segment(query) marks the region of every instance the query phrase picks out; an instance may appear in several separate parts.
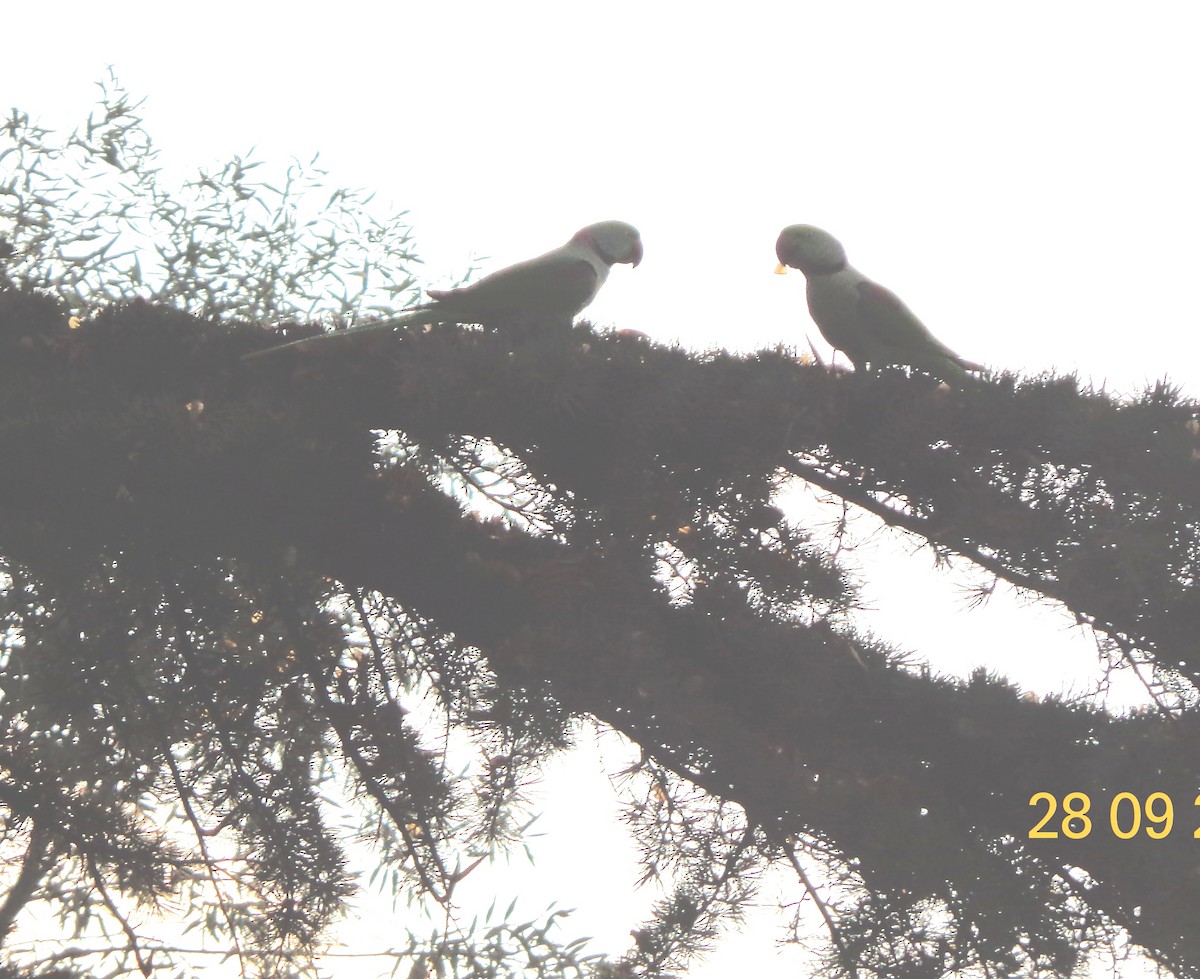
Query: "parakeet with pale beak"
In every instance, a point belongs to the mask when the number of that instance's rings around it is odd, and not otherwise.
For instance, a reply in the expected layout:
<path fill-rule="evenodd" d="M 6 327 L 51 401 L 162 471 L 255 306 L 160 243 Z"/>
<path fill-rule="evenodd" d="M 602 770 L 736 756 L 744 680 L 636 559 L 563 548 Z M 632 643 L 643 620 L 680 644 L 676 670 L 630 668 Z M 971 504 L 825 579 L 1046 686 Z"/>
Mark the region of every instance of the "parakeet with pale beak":
<path fill-rule="evenodd" d="M 961 382 L 969 371 L 982 371 L 983 366 L 964 359 L 938 340 L 895 294 L 869 279 L 848 263 L 844 248 L 832 235 L 811 225 L 793 225 L 784 229 L 777 240 L 776 250 L 781 272 L 785 266 L 800 269 L 807 278 L 807 301 L 812 318 L 829 344 L 847 355 L 857 370 L 893 365 L 913 367 L 946 381 Z"/>
<path fill-rule="evenodd" d="M 579 230 L 566 244 L 543 255 L 494 272 L 469 285 L 449 290 L 428 290 L 432 302 L 411 308 L 393 319 L 345 330 L 334 331 L 249 354 L 243 360 L 263 357 L 281 350 L 296 350 L 400 328 L 440 322 L 451 323 L 570 325 L 572 319 L 594 299 L 615 263 L 636 266 L 642 261 L 643 248 L 639 233 L 633 226 L 621 221 L 603 221 Z"/>

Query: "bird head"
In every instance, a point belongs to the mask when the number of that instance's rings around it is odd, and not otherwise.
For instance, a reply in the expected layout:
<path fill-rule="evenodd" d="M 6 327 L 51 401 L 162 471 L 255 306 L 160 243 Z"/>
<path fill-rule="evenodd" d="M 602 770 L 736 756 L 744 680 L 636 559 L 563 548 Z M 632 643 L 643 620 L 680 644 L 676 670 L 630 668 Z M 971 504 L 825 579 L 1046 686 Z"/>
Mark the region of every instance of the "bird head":
<path fill-rule="evenodd" d="M 633 226 L 621 221 L 604 221 L 589 226 L 576 233 L 573 240 L 587 242 L 608 265 L 620 263 L 628 263 L 635 267 L 641 262 L 643 255 L 643 248 L 639 233 Z"/>
<path fill-rule="evenodd" d="M 776 251 L 779 262 L 783 265 L 799 269 L 806 274 L 824 274 L 836 272 L 846 267 L 847 260 L 844 248 L 833 236 L 815 226 L 798 224 L 784 228 L 777 241 Z"/>

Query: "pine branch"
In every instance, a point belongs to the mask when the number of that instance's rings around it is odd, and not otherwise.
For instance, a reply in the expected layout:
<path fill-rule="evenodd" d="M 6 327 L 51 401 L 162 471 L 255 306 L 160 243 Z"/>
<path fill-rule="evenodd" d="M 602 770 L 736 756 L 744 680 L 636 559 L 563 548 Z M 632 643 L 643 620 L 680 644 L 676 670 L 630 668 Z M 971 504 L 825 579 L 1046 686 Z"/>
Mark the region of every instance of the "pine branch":
<path fill-rule="evenodd" d="M 945 547 L 955 543 L 1077 608 L 1105 607 L 1112 626 L 1170 651 L 1200 606 L 1187 581 L 1196 530 L 1186 418 L 1194 406 L 1165 398 L 1132 407 L 1049 382 L 942 393 L 912 377 L 833 377 L 779 355 L 702 357 L 587 331 L 524 338 L 452 329 L 402 337 L 366 362 L 349 356 L 249 373 L 237 364 L 258 337 L 139 307 L 103 315 L 82 330 L 54 332 L 51 312 L 27 298 L 1 300 L 0 453 L 14 476 L 0 486 L 0 543 L 45 580 L 85 579 L 115 554 L 114 581 L 178 567 L 239 651 L 271 640 L 294 652 L 297 665 L 275 673 L 213 647 L 210 666 L 233 685 L 300 700 L 294 716 L 317 717 L 374 780 L 372 758 L 397 754 L 396 776 L 420 761 L 379 723 L 350 721 L 389 709 L 379 653 L 363 660 L 366 682 L 337 687 L 337 641 L 302 646 L 296 609 L 324 607 L 321 575 L 382 594 L 454 639 L 430 655 L 448 702 L 551 751 L 572 716 L 597 716 L 717 799 L 736 802 L 771 841 L 805 834 L 859 861 L 877 948 L 904 948 L 903 924 L 923 900 L 941 902 L 963 925 L 955 961 L 997 962 L 1017 919 L 986 913 L 990 901 L 1015 905 L 1030 962 L 1052 961 L 1079 945 L 1078 900 L 1099 920 L 1122 927 L 1183 975 L 1200 964 L 1190 913 L 1200 883 L 1172 871 L 1191 858 L 1187 837 L 1115 847 L 1110 839 L 1027 841 L 1032 793 L 1086 791 L 1100 803 L 1115 791 L 1170 791 L 1181 806 L 1200 773 L 1191 711 L 1171 723 L 1020 700 L 1013 688 L 981 676 L 961 685 L 906 672 L 891 649 L 855 633 L 848 613 L 856 599 L 838 565 L 771 505 L 780 473 L 798 472 L 879 510 L 884 493 L 904 504 L 895 521 Z M 506 470 L 514 459 L 555 510 L 544 534 L 477 517 L 444 492 L 436 459 L 459 472 Z M 206 575 L 265 598 L 253 632 L 242 606 L 200 589 Z M 370 432 L 397 428 L 423 452 L 382 465 Z M 1156 446 L 1154 465 L 1142 473 L 1093 430 L 1105 424 L 1137 458 Z M 1106 887 L 1068 895 L 1061 882 L 1081 866 Z M 1047 403 L 1084 433 L 1047 429 Z M 663 587 L 661 555 L 678 565 L 678 590 Z M 145 616 L 178 616 L 184 597 Z M 482 655 L 495 683 L 476 686 Z M 280 579 L 304 583 L 297 595 L 281 592 Z M 81 447 L 65 466 L 57 445 Z M 191 621 L 175 625 L 183 649 Z M 481 447 L 471 467 L 463 445 Z"/>

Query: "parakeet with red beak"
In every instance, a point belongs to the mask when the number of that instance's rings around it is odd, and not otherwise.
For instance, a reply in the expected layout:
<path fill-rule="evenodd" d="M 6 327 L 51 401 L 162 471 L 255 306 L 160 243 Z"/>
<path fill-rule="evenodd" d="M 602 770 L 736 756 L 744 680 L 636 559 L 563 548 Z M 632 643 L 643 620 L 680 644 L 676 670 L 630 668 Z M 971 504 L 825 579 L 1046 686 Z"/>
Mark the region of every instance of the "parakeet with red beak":
<path fill-rule="evenodd" d="M 259 358 L 281 350 L 297 350 L 344 339 L 348 340 L 384 331 L 433 323 L 528 324 L 569 326 L 574 317 L 594 300 L 614 264 L 629 264 L 635 267 L 643 260 L 643 245 L 635 227 L 620 221 L 603 221 L 579 230 L 566 244 L 543 255 L 494 272 L 467 286 L 448 290 L 429 290 L 430 303 L 416 306 L 387 321 L 311 337 L 250 354 L 243 359 Z"/>
<path fill-rule="evenodd" d="M 857 370 L 895 365 L 912 367 L 947 381 L 960 382 L 971 371 L 980 371 L 985 368 L 961 357 L 938 340 L 893 292 L 875 283 L 848 264 L 844 248 L 832 235 L 811 225 L 793 225 L 782 230 L 775 248 L 780 265 L 798 269 L 806 275 L 809 312 L 830 345 L 846 354 Z"/>

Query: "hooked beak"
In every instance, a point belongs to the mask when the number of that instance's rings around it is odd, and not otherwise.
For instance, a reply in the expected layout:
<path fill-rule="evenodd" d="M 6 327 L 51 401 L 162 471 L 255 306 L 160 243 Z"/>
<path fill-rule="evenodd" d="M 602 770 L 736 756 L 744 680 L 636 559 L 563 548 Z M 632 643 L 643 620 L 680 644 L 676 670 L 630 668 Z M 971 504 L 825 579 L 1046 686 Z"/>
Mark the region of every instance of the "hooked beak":
<path fill-rule="evenodd" d="M 774 273 L 778 275 L 783 275 L 788 273 L 788 267 L 783 263 L 781 262 L 777 264 Z"/>
<path fill-rule="evenodd" d="M 635 244 L 633 249 L 627 262 L 633 267 L 637 267 L 643 259 L 643 246 L 640 238 Z"/>

